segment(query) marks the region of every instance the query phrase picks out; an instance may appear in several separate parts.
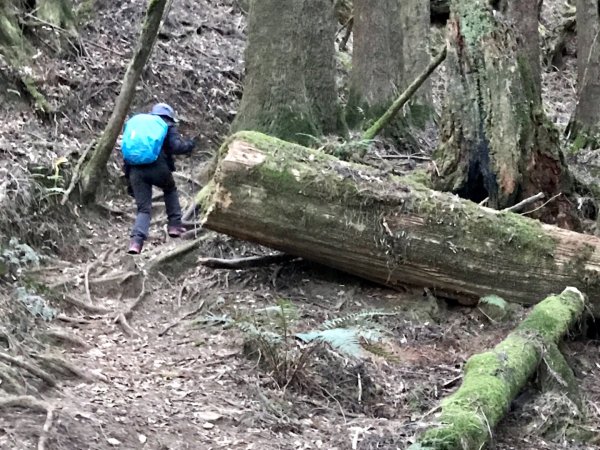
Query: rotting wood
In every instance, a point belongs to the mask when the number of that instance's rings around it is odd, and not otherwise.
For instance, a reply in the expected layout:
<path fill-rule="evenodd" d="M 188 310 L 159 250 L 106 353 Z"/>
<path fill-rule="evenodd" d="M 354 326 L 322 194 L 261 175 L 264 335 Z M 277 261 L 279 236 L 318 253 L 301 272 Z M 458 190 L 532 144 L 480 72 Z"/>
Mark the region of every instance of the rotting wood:
<path fill-rule="evenodd" d="M 448 450 L 452 449 L 471 450 L 480 450 L 490 438 L 492 431 L 509 409 L 512 401 L 535 373 L 541 361 L 549 356 L 544 349 L 550 346 L 555 346 L 582 317 L 586 303 L 585 296 L 577 289 L 568 287 L 559 295 L 550 296 L 535 306 L 529 315 L 520 325 L 492 350 L 472 356 L 465 365 L 463 382 L 459 389 L 441 403 L 441 412 L 434 417 L 435 423 L 419 436 L 416 443 L 408 450 Z"/>
<path fill-rule="evenodd" d="M 495 294 L 509 301 L 530 304 L 568 286 L 574 286 L 589 294 L 595 307 L 600 297 L 600 239 L 551 226 L 514 213 L 492 210 L 450 194 L 434 191 L 425 187 L 409 175 L 401 177 L 367 166 L 341 161 L 330 155 L 253 132 L 243 132 L 230 137 L 222 146 L 214 178 L 196 197 L 204 212 L 204 227 L 351 273 L 387 286 L 415 285 L 431 288 L 435 295 L 474 305 L 482 296 Z"/>

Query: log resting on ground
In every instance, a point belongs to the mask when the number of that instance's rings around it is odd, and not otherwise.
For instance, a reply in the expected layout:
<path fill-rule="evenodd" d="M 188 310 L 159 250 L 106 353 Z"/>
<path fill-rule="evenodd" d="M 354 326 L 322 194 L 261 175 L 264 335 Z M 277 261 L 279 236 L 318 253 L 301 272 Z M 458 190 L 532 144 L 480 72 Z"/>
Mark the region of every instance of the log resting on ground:
<path fill-rule="evenodd" d="M 441 413 L 435 419 L 435 424 L 418 438 L 418 443 L 410 447 L 409 450 L 422 450 L 481 449 L 490 437 L 490 432 L 508 411 L 512 401 L 535 373 L 541 361 L 545 359 L 549 366 L 552 362 L 547 360 L 552 354 L 546 349 L 555 347 L 582 316 L 585 304 L 584 295 L 575 288 L 567 288 L 559 296 L 550 296 L 538 304 L 520 325 L 492 350 L 472 356 L 465 365 L 463 383 L 457 391 L 441 403 Z"/>
<path fill-rule="evenodd" d="M 204 227 L 329 266 L 392 287 L 406 285 L 423 286 L 435 289 L 437 295 L 473 304 L 482 296 L 494 294 L 514 303 L 531 304 L 570 285 L 588 293 L 592 303 L 600 300 L 600 239 L 551 226 L 510 212 L 499 212 L 449 194 L 431 190 L 424 185 L 416 174 L 399 177 L 376 168 L 342 161 L 324 153 L 253 132 L 241 132 L 230 137 L 221 148 L 213 178 L 195 199 L 202 206 Z"/>

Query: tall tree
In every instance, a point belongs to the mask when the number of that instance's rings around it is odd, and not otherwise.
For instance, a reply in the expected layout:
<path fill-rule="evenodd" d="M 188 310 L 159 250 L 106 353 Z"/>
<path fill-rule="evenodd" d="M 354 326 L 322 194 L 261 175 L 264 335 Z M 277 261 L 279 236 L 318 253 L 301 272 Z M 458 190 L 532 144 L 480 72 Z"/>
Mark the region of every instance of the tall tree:
<path fill-rule="evenodd" d="M 124 77 L 121 89 L 111 116 L 105 129 L 92 152 L 89 160 L 83 163 L 80 181 L 81 196 L 84 203 L 93 201 L 107 164 L 122 128 L 135 93 L 135 87 L 150 56 L 159 30 L 162 17 L 168 0 L 149 0 L 141 34 L 133 57 L 128 67 Z M 73 179 L 72 187 L 77 180 Z M 75 177 L 80 176 L 76 172 Z"/>
<path fill-rule="evenodd" d="M 502 14 L 495 14 L 486 0 L 454 0 L 451 7 L 451 16 L 448 28 L 448 55 L 446 63 L 448 86 L 442 122 L 441 144 L 435 154 L 437 173 L 433 176 L 436 188 L 453 192 L 478 202 L 488 198 L 489 206 L 500 209 L 541 192 L 548 198 L 559 196 L 536 213 L 537 218 L 571 228 L 579 226 L 573 205 L 567 197 L 573 191 L 573 183 L 559 146 L 557 132 L 548 122 L 537 101 L 538 93 L 532 81 L 532 71 L 528 57 L 517 45 L 514 29 Z"/>
<path fill-rule="evenodd" d="M 430 18 L 429 1 L 411 0 L 382 0 L 376 4 L 368 0 L 354 0 L 354 36 L 349 100 L 346 113 L 348 124 L 354 128 L 382 114 L 398 96 L 429 63 L 428 44 L 429 22 Z M 412 102 L 430 104 L 430 90 L 427 82 L 414 98 Z"/>
<path fill-rule="evenodd" d="M 232 130 L 256 130 L 291 141 L 307 143 L 314 136 L 337 131 L 340 124 L 335 79 L 335 24 L 334 3 L 330 0 L 256 0 L 251 2 L 248 20 L 248 42 L 246 50 L 246 75 L 243 94 L 238 113 L 232 126 Z"/>
<path fill-rule="evenodd" d="M 575 149 L 597 144 L 600 140 L 600 109 L 598 105 L 600 98 L 600 45 L 599 41 L 600 19 L 600 7 L 597 0 L 577 0 L 576 9 L 577 51 L 578 85 L 577 105 L 566 131 L 567 136 L 573 141 Z"/>

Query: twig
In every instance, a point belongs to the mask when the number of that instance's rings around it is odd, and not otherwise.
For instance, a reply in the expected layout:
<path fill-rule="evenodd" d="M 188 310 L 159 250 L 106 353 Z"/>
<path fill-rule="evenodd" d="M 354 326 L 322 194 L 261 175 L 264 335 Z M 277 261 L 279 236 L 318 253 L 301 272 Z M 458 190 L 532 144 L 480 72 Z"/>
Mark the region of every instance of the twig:
<path fill-rule="evenodd" d="M 2 352 L 0 352 L 0 359 L 23 369 L 27 371 L 41 379 L 47 383 L 51 387 L 57 386 L 57 380 L 51 375 L 42 369 L 30 363 L 19 358 L 16 358 L 12 356 Z"/>
<path fill-rule="evenodd" d="M 400 155 L 381 155 L 382 160 L 383 159 L 412 159 L 420 161 L 431 161 L 431 158 L 429 157 L 414 155 L 404 155 L 398 154 Z"/>
<path fill-rule="evenodd" d="M 544 198 L 545 197 L 544 193 L 540 192 L 539 193 L 535 195 L 525 199 L 518 203 L 512 206 L 503 209 L 502 211 L 505 212 L 517 212 L 523 209 L 524 207 Z"/>
<path fill-rule="evenodd" d="M 213 258 L 199 258 L 198 263 L 205 266 L 213 268 L 238 269 L 256 267 L 295 260 L 298 257 L 282 253 L 278 254 L 248 257 L 244 258 L 229 259 Z"/>
<path fill-rule="evenodd" d="M 163 330 L 157 335 L 160 337 L 164 336 L 167 332 L 179 325 L 180 323 L 189 318 L 192 317 L 200 312 L 204 308 L 205 304 L 205 300 L 202 300 L 198 308 L 186 314 L 176 321 L 167 326 L 164 330 Z"/>
<path fill-rule="evenodd" d="M 551 202 L 557 198 L 562 195 L 562 191 L 561 193 L 557 194 L 544 203 L 538 207 L 532 210 L 522 213 L 522 215 L 525 215 L 530 214 L 539 210 L 546 206 L 547 204 Z"/>

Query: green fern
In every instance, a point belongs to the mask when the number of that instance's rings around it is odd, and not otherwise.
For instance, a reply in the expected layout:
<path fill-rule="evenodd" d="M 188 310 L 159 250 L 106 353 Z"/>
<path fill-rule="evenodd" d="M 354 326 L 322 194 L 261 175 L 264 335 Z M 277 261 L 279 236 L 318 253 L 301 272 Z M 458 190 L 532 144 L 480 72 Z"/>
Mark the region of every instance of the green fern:
<path fill-rule="evenodd" d="M 304 333 L 299 333 L 294 336 L 306 343 L 318 341 L 326 343 L 339 352 L 354 357 L 360 357 L 363 353 L 363 348 L 361 345 L 361 339 L 368 342 L 381 340 L 382 335 L 378 330 L 360 327 L 355 327 L 351 328 L 336 328 L 320 330 L 314 330 Z"/>

